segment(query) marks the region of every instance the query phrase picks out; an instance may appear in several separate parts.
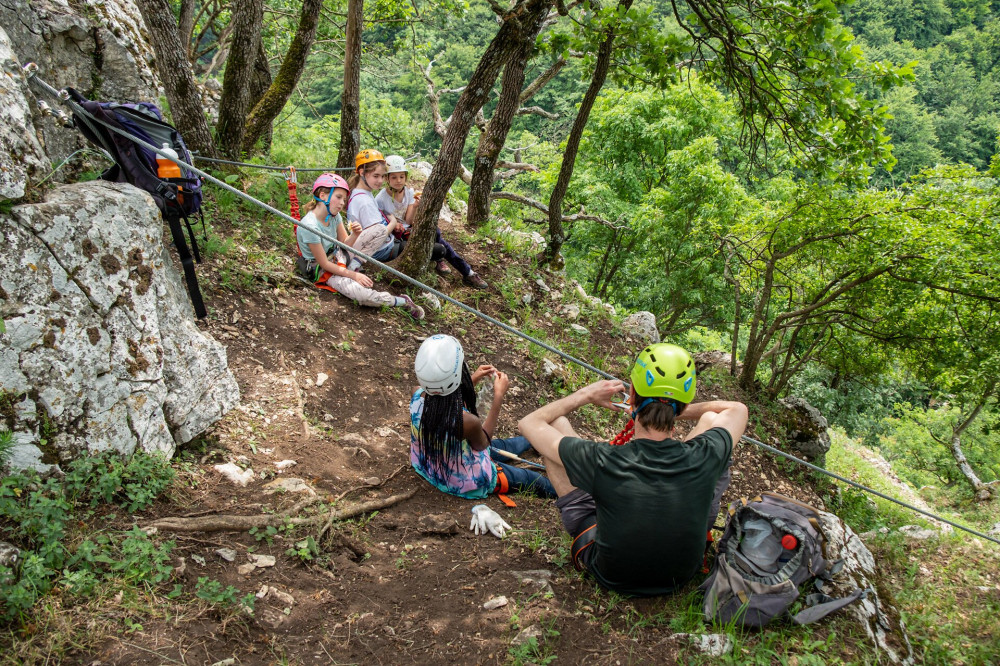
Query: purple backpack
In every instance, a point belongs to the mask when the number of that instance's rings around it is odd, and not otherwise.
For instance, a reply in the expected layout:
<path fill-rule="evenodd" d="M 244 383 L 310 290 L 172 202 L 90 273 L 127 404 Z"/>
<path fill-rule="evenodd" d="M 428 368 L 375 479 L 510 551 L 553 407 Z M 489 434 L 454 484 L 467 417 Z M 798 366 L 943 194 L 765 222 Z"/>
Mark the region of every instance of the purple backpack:
<path fill-rule="evenodd" d="M 100 176 L 103 180 L 129 183 L 149 193 L 168 223 L 184 270 L 188 291 L 197 316 L 202 319 L 206 313 L 194 269 L 194 263 L 201 261 L 194 233 L 188 217 L 200 212 L 203 197 L 201 179 L 194 173 L 181 166 L 181 178 L 159 178 L 158 173 L 157 154 L 127 138 L 80 114 L 74 114 L 74 121 L 77 127 L 89 141 L 106 152 L 115 163 Z M 177 154 L 181 161 L 191 164 L 191 155 L 178 131 L 163 120 L 162 114 L 155 104 L 143 102 L 122 104 L 110 102 L 96 102 L 88 100 L 71 87 L 68 92 L 76 103 L 95 118 L 155 146 L 169 145 Z M 180 222 L 182 218 L 185 223 L 191 243 L 189 250 Z"/>

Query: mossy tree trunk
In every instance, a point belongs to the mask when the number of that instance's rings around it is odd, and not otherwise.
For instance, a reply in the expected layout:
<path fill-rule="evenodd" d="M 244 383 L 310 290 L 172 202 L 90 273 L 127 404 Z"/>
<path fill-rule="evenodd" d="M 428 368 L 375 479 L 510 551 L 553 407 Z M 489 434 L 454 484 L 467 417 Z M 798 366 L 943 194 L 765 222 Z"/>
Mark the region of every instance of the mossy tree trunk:
<path fill-rule="evenodd" d="M 275 78 L 266 89 L 266 91 L 255 103 L 246 121 L 242 143 L 242 150 L 249 153 L 261 138 L 269 134 L 273 120 L 280 112 L 293 92 L 303 71 L 316 34 L 322 0 L 304 0 L 297 30 Z"/>
<path fill-rule="evenodd" d="M 247 115 L 251 105 L 250 95 L 253 81 L 255 64 L 260 47 L 263 12 L 263 0 L 242 0 L 233 4 L 231 24 L 231 43 L 226 65 L 219 108 L 219 117 L 216 129 L 216 140 L 221 151 L 232 158 L 239 158 Z"/>
<path fill-rule="evenodd" d="M 575 166 L 575 161 L 586 125 L 593 106 L 606 80 L 612 57 L 617 24 L 613 24 L 609 27 L 605 40 L 600 44 L 591 81 L 582 101 L 568 138 L 558 178 L 549 200 L 549 241 L 544 255 L 546 261 L 557 268 L 561 268 L 561 248 L 565 241 L 565 233 L 562 222 L 563 214 L 563 203 Z M 621 0 L 618 4 L 620 15 L 624 15 L 632 5 L 633 0 Z"/>
<path fill-rule="evenodd" d="M 437 228 L 437 221 L 449 189 L 459 172 L 462 153 L 468 133 L 478 112 L 486 101 L 500 71 L 513 57 L 524 49 L 524 45 L 533 43 L 554 0 L 521 0 L 503 15 L 500 29 L 486 49 L 455 106 L 447 132 L 417 208 L 411 237 L 406 249 L 396 262 L 398 269 L 412 276 L 420 275 L 427 266 Z"/>
<path fill-rule="evenodd" d="M 480 140 L 476 153 L 468 201 L 468 222 L 475 227 L 488 220 L 490 204 L 490 195 L 494 182 L 494 169 L 519 106 L 527 62 L 533 45 L 525 44 L 505 65 L 500 95 L 497 106 Z"/>
<path fill-rule="evenodd" d="M 185 141 L 190 148 L 206 156 L 215 156 L 216 152 L 211 132 L 203 111 L 201 96 L 196 84 L 187 55 L 187 48 L 181 41 L 174 15 L 167 0 L 137 0 L 137 5 L 149 33 L 156 57 L 156 66 L 165 90 L 174 124 L 182 128 Z"/>
<path fill-rule="evenodd" d="M 361 58 L 361 39 L 363 28 L 363 0 L 348 0 L 347 22 L 345 36 L 344 83 L 341 105 L 341 137 L 337 163 L 338 168 L 354 167 L 354 159 L 360 148 L 360 80 Z"/>

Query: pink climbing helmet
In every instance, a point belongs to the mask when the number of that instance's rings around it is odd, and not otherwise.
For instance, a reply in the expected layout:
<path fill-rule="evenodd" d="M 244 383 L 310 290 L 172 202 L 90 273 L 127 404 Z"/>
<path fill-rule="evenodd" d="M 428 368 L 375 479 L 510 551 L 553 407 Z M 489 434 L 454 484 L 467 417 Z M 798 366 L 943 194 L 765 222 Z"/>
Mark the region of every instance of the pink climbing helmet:
<path fill-rule="evenodd" d="M 343 189 L 350 193 L 350 188 L 346 180 L 337 174 L 328 173 L 324 173 L 317 178 L 313 185 L 312 190 L 314 197 L 317 190 L 324 187 L 329 188 L 332 190 L 338 188 Z"/>

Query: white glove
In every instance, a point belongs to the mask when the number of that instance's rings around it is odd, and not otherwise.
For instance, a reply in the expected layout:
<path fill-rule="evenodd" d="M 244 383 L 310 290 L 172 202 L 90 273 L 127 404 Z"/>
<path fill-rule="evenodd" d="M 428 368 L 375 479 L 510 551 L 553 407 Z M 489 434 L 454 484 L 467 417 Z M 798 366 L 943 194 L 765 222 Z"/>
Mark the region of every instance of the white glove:
<path fill-rule="evenodd" d="M 501 516 L 484 504 L 474 506 L 471 510 L 473 517 L 469 528 L 477 535 L 485 534 L 488 531 L 499 538 L 503 538 L 505 534 L 505 530 L 510 530 L 511 526 L 504 521 Z"/>

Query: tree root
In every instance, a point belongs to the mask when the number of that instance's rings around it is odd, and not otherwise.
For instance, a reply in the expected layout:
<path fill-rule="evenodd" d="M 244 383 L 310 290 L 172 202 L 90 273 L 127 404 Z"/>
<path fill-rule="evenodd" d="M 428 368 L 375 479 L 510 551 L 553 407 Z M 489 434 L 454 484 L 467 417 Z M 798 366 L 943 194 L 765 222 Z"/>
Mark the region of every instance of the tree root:
<path fill-rule="evenodd" d="M 160 531 L 189 532 L 241 531 L 272 526 L 276 527 L 287 524 L 294 525 L 312 525 L 347 519 L 369 512 L 386 508 L 411 498 L 416 494 L 417 488 L 408 492 L 366 502 L 359 503 L 312 516 L 304 517 L 294 515 L 304 507 L 322 500 L 315 498 L 298 503 L 286 512 L 281 513 L 245 516 L 241 515 L 220 515 L 185 518 L 181 517 L 170 517 L 157 520 L 145 526 L 143 530 L 148 532 L 154 528 Z"/>

